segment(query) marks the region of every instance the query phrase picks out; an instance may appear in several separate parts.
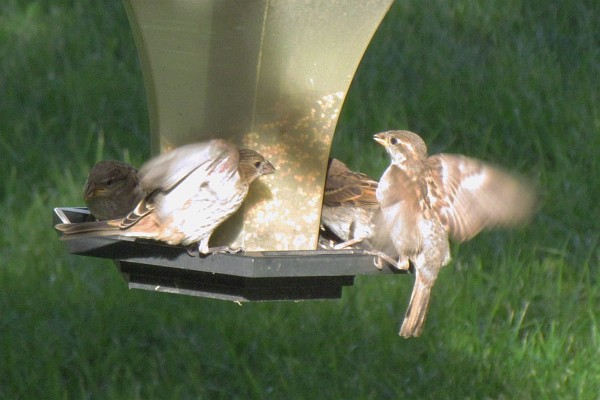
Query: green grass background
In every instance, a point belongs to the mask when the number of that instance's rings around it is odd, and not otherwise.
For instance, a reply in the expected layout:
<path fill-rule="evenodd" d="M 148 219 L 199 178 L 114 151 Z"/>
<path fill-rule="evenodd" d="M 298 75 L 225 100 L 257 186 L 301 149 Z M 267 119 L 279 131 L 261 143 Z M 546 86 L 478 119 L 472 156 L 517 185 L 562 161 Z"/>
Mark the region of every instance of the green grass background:
<path fill-rule="evenodd" d="M 532 175 L 539 183 L 543 204 L 532 225 L 518 231 L 485 233 L 453 250 L 454 262 L 443 270 L 436 286 L 424 336 L 406 341 L 396 335 L 412 286 L 412 277 L 361 277 L 336 301 L 243 304 L 130 290 L 109 261 L 69 256 L 50 225 L 52 207 L 80 204 L 81 189 L 90 166 L 99 159 L 116 158 L 139 164 L 149 156 L 148 124 L 143 85 L 132 36 L 120 1 L 6 0 L 0 4 L 0 300 L 0 398 L 164 399 L 168 398 L 379 399 L 383 398 L 476 399 L 600 398 L 599 268 L 600 128 L 600 4 L 596 1 L 409 0 L 396 2 L 380 28 L 359 69 L 339 122 L 334 153 L 357 169 L 379 177 L 388 160 L 371 138 L 373 132 L 403 127 L 423 134 L 432 151 L 461 152 Z"/>

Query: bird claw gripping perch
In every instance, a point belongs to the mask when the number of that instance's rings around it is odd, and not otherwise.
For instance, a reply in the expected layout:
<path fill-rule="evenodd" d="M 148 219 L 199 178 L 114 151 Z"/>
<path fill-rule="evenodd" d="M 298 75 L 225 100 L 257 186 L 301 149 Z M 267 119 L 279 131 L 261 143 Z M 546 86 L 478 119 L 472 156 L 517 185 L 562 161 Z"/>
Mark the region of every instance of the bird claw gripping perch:
<path fill-rule="evenodd" d="M 222 246 L 212 247 L 208 248 L 206 252 L 200 252 L 198 245 L 187 246 L 186 251 L 190 257 L 197 257 L 210 255 L 215 254 L 238 254 L 246 252 L 242 247 L 236 247 Z"/>

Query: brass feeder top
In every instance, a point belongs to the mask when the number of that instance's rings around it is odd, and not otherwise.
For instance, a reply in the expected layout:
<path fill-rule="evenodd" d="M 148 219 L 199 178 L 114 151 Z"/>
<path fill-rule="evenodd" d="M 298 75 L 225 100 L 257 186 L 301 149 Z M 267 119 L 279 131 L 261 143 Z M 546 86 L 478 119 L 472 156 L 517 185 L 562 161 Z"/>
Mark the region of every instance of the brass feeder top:
<path fill-rule="evenodd" d="M 138 50 L 145 82 L 149 110 L 153 153 L 192 142 L 217 137 L 230 138 L 240 146 L 258 150 L 278 168 L 276 174 L 264 177 L 254 184 L 242 209 L 215 232 L 212 243 L 244 247 L 248 251 L 316 250 L 317 245 L 323 189 L 329 153 L 334 131 L 346 93 L 359 62 L 372 36 L 393 0 L 363 1 L 248 1 L 196 0 L 164 1 L 124 0 Z"/>

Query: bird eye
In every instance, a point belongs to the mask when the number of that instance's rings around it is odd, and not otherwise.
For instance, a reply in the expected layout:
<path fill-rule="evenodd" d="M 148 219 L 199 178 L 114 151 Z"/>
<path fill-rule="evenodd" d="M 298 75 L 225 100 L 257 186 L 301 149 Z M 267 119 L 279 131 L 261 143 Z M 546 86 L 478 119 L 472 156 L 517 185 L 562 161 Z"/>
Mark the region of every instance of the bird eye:
<path fill-rule="evenodd" d="M 114 183 L 114 179 L 109 179 L 105 182 L 106 186 L 110 186 Z"/>
<path fill-rule="evenodd" d="M 254 167 L 258 169 L 259 168 L 261 167 L 262 163 L 263 162 L 258 161 L 254 163 Z"/>
<path fill-rule="evenodd" d="M 395 145 L 399 144 L 400 142 L 401 141 L 397 138 L 393 137 L 390 140 L 390 144 Z"/>

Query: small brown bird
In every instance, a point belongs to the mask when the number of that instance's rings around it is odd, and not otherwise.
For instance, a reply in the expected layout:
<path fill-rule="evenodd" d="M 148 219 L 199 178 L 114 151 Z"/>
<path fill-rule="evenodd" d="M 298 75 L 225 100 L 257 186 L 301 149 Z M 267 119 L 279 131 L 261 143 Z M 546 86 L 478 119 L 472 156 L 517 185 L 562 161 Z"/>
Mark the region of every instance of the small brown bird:
<path fill-rule="evenodd" d="M 376 194 L 381 207 L 386 227 L 399 254 L 398 268 L 408 269 L 411 262 L 415 272 L 415 282 L 409 305 L 400 332 L 401 337 L 420 336 L 426 318 L 431 290 L 441 268 L 450 262 L 449 237 L 461 242 L 472 238 L 483 229 L 499 226 L 509 227 L 524 223 L 533 213 L 536 203 L 536 196 L 530 185 L 515 176 L 477 160 L 460 155 L 439 154 L 428 157 L 426 144 L 417 134 L 407 131 L 390 131 L 376 134 L 373 138 L 385 148 L 391 157 L 391 163 L 382 176 Z"/>
<path fill-rule="evenodd" d="M 219 138 L 207 142 L 185 145 L 151 159 L 141 167 L 140 171 L 142 188 L 149 194 L 124 218 L 101 222 L 87 222 L 76 224 L 60 224 L 55 227 L 64 233 L 63 239 L 86 236 L 113 236 L 117 235 L 158 240 L 171 245 L 182 245 L 186 246 L 198 244 L 199 253 L 207 254 L 224 249 L 211 249 L 207 246 L 214 229 L 238 209 L 246 196 L 250 184 L 258 177 L 275 172 L 273 165 L 257 152 L 249 149 L 239 149 L 231 142 Z"/>
<path fill-rule="evenodd" d="M 379 235 L 383 230 L 377 228 L 382 222 L 381 210 L 375 194 L 379 182 L 365 174 L 350 170 L 342 161 L 332 158 L 329 161 L 325 185 L 321 218 L 322 225 L 329 231 L 334 234 L 339 241 L 333 248 L 341 249 L 353 246 L 365 250 L 378 257 L 376 264 L 380 269 L 384 262 L 395 264 L 395 260 L 387 254 L 396 255 L 388 236 Z"/>
<path fill-rule="evenodd" d="M 138 170 L 127 163 L 111 160 L 97 162 L 90 171 L 84 189 L 83 198 L 89 210 L 94 217 L 99 220 L 106 220 L 122 218 L 132 211 L 137 204 L 146 195 L 141 186 Z"/>
<path fill-rule="evenodd" d="M 374 220 L 375 214 L 381 211 L 375 193 L 378 184 L 375 180 L 364 174 L 352 171 L 341 161 L 331 158 L 329 162 L 325 186 L 321 219 L 322 224 L 343 242 L 334 247 L 339 248 L 344 248 L 361 242 L 373 236 L 375 231 Z"/>

